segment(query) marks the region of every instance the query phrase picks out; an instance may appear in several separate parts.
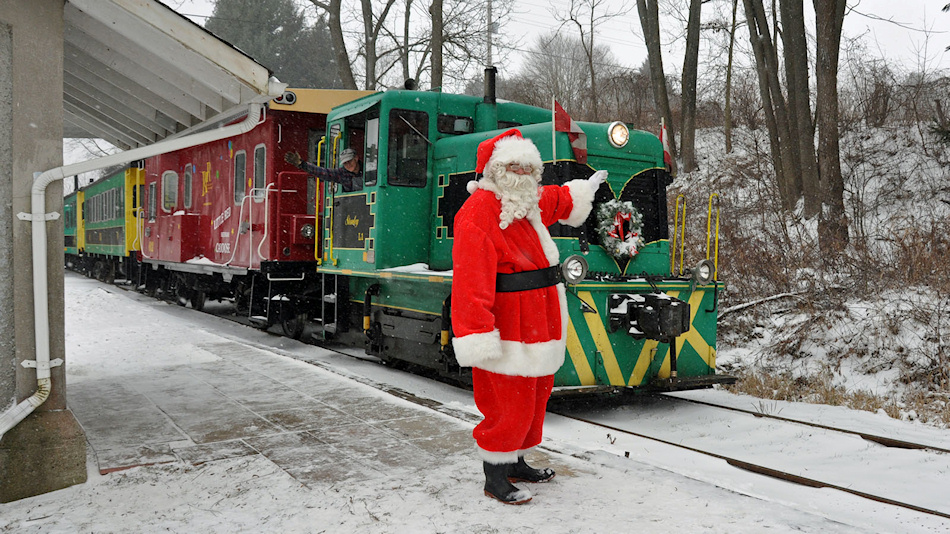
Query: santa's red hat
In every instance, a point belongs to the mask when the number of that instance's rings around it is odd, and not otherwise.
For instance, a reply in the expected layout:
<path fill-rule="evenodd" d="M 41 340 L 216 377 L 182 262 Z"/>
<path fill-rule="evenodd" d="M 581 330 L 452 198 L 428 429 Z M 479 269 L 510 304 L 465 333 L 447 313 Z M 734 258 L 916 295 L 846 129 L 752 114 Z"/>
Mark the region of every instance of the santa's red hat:
<path fill-rule="evenodd" d="M 492 138 L 485 140 L 478 145 L 476 157 L 476 173 L 484 173 L 486 168 L 490 169 L 494 162 L 529 164 L 539 170 L 543 165 L 543 161 L 537 148 L 532 141 L 525 139 L 517 128 L 512 128 Z M 468 189 L 471 194 L 478 185 L 473 181 L 468 184 Z"/>

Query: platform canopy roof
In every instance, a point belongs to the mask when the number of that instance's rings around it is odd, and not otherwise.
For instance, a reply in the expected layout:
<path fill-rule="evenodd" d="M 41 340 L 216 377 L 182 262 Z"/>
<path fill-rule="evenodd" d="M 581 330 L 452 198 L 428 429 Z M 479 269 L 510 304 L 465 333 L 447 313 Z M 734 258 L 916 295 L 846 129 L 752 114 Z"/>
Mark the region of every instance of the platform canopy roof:
<path fill-rule="evenodd" d="M 67 0 L 64 9 L 64 138 L 102 138 L 124 150 L 140 147 L 238 117 L 247 111 L 247 104 L 269 100 L 281 92 L 266 67 L 162 3 L 154 0 Z"/>

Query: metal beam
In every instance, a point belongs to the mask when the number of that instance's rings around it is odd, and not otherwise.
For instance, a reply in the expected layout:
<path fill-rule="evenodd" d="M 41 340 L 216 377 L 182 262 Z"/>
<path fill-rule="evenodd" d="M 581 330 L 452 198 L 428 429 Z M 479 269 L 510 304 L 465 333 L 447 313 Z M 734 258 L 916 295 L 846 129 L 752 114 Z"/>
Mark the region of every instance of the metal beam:
<path fill-rule="evenodd" d="M 108 6 L 107 2 L 98 1 L 81 10 L 67 5 L 67 21 L 109 47 L 120 51 L 128 57 L 148 63 L 151 69 L 160 72 L 173 73 L 192 82 L 190 89 L 203 100 L 213 95 L 234 104 L 241 102 L 240 83 L 217 65 L 186 47 L 159 29 L 124 11 Z"/>
<path fill-rule="evenodd" d="M 126 77 L 104 69 L 91 58 L 72 57 L 66 64 L 64 71 L 103 91 L 115 96 L 122 95 L 129 100 L 130 106 L 134 108 L 141 106 L 154 109 L 156 117 L 161 116 L 166 117 L 158 120 L 170 122 L 171 129 L 177 128 L 174 124 L 188 125 L 192 123 L 193 116 L 183 109 L 133 82 Z M 100 67 L 95 71 L 90 68 Z"/>
<path fill-rule="evenodd" d="M 112 52 L 98 43 L 93 50 L 79 48 L 68 41 L 64 46 L 64 51 L 71 61 L 80 61 L 82 65 L 93 71 L 104 72 L 111 71 L 108 76 L 121 76 L 128 79 L 142 90 L 146 90 L 175 105 L 200 120 L 205 120 L 205 111 L 202 102 L 179 88 L 167 82 L 160 77 L 146 70 L 127 59 Z"/>
<path fill-rule="evenodd" d="M 64 33 L 66 41 L 85 51 L 109 67 L 125 74 L 134 80 L 144 82 L 150 79 L 157 79 L 183 93 L 187 94 L 217 110 L 222 109 L 225 105 L 222 96 L 198 82 L 194 74 L 182 70 L 149 52 L 139 44 L 110 31 L 100 23 L 77 10 L 76 15 L 69 17 Z"/>
<path fill-rule="evenodd" d="M 135 129 L 143 133 L 150 132 L 162 139 L 170 132 L 155 121 L 144 116 L 128 107 L 123 105 L 110 95 L 96 90 L 81 80 L 64 73 L 64 95 L 70 95 L 74 98 L 87 103 L 97 109 L 108 110 L 108 113 L 123 117 L 127 120 L 126 124 L 133 125 Z"/>

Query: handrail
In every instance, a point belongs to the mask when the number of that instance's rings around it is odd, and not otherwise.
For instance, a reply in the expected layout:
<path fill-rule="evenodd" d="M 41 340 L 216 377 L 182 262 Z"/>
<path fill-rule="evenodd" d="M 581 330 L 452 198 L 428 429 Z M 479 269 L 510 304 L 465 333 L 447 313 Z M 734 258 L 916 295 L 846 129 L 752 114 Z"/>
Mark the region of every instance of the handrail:
<path fill-rule="evenodd" d="M 719 240 L 720 218 L 720 198 L 718 193 L 712 193 L 709 198 L 708 204 L 707 219 L 706 252 L 706 260 L 710 259 L 710 248 L 711 224 L 713 199 L 715 196 L 716 202 L 716 217 L 715 236 L 713 258 L 714 269 L 713 280 L 718 281 L 718 258 Z"/>
<path fill-rule="evenodd" d="M 684 263 L 685 241 L 685 228 L 686 222 L 685 218 L 686 210 L 686 197 L 681 194 L 677 196 L 675 207 L 673 235 L 670 254 L 671 256 L 671 276 L 676 274 L 675 266 L 676 258 L 677 232 L 680 232 L 679 244 L 680 246 L 680 265 L 679 274 L 683 274 L 684 270 L 683 263 Z M 682 204 L 682 223 L 680 223 L 680 207 Z"/>
<path fill-rule="evenodd" d="M 321 180 L 315 177 L 314 190 L 315 197 L 314 199 L 315 203 L 314 207 L 315 217 L 319 218 L 321 214 L 320 205 L 323 196 L 321 192 Z M 323 240 L 322 231 L 317 235 L 315 240 L 314 253 L 318 266 L 322 265 L 323 258 L 321 251 Z M 326 136 L 323 135 L 317 145 L 316 154 L 316 165 L 321 167 L 323 147 L 326 141 Z M 319 229 L 323 229 L 319 222 L 316 226 Z"/>

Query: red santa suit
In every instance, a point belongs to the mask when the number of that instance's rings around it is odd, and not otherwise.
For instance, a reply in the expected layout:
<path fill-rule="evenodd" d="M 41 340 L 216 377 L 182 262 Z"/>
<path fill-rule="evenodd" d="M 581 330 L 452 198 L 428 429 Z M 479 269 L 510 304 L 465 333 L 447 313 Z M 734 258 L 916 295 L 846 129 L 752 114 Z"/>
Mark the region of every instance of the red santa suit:
<path fill-rule="evenodd" d="M 590 212 L 597 183 L 577 179 L 562 186 L 545 186 L 540 189 L 538 206 L 541 210 L 513 220 L 504 228 L 501 222 L 502 204 L 500 186 L 488 176 L 495 164 L 516 163 L 533 166 L 538 181 L 543 163 L 536 147 L 515 129 L 482 143 L 479 147 L 477 173 L 488 167 L 485 178 L 469 184 L 470 197 L 456 215 L 454 225 L 452 310 L 453 348 L 460 366 L 473 366 L 474 400 L 485 418 L 473 431 L 482 460 L 492 464 L 513 463 L 528 449 L 540 443 L 545 409 L 553 384 L 553 375 L 564 362 L 568 318 L 564 284 L 520 291 L 496 292 L 497 274 L 533 271 L 559 265 L 559 253 L 546 227 L 556 222 L 573 226 L 582 225 Z"/>

